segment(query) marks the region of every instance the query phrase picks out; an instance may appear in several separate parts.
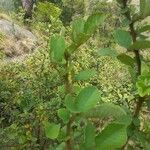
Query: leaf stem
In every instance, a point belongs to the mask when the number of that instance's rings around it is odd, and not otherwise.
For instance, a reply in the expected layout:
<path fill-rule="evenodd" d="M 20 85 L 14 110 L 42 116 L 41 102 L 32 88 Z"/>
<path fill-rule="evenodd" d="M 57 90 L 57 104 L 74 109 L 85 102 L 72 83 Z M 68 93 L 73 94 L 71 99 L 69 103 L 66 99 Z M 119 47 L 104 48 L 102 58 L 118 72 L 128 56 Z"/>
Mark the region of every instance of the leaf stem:
<path fill-rule="evenodd" d="M 130 35 L 131 33 L 133 43 L 135 43 L 137 40 L 137 36 L 134 26 L 134 21 L 133 21 L 131 16 L 130 11 L 128 11 L 124 13 L 124 16 L 130 21 L 132 22 L 129 25 Z M 136 65 L 136 69 L 137 79 L 141 74 L 141 63 L 140 54 L 139 50 L 134 50 L 133 52 L 134 52 Z M 137 99 L 136 106 L 133 116 L 133 120 L 135 118 L 138 118 L 144 101 L 144 98 L 139 96 L 139 94 Z M 124 0 L 123 3 L 123 9 L 126 9 L 127 8 L 127 4 L 128 0 Z M 137 128 L 133 122 L 132 122 L 130 126 L 133 131 Z M 123 150 L 124 150 L 128 143 L 131 136 L 129 137 L 128 138 L 128 139 L 126 143 L 123 147 Z"/>
<path fill-rule="evenodd" d="M 66 95 L 68 94 L 72 94 L 72 88 L 73 90 L 72 85 L 73 87 L 72 83 L 72 80 L 70 78 L 70 73 L 69 69 L 70 65 L 70 56 L 66 51 L 65 56 L 66 64 L 65 69 L 66 73 L 64 77 L 65 87 L 65 91 Z M 67 122 L 66 134 L 68 138 L 66 142 L 66 150 L 72 150 L 72 139 L 71 135 L 72 131 L 71 126 L 73 121 L 71 117 L 68 123 Z"/>

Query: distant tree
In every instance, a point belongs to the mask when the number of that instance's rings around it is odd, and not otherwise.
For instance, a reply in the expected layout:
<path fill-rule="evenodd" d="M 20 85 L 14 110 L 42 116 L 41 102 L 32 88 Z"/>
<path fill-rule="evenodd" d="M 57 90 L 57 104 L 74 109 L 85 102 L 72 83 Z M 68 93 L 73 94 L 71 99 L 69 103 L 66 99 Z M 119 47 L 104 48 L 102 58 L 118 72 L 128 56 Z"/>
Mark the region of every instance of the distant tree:
<path fill-rule="evenodd" d="M 10 12 L 10 11 L 14 10 L 14 4 L 13 0 L 0 0 L 0 10 L 2 10 L 6 12 Z"/>
<path fill-rule="evenodd" d="M 22 6 L 25 11 L 24 19 L 28 19 L 33 17 L 32 16 L 33 6 L 36 1 L 37 0 L 21 0 L 22 4 Z"/>
<path fill-rule="evenodd" d="M 76 17 L 83 17 L 84 15 L 84 8 L 85 10 L 84 0 L 63 0 L 62 11 L 62 13 L 60 17 L 62 21 L 65 26 L 70 25 L 70 22 Z"/>

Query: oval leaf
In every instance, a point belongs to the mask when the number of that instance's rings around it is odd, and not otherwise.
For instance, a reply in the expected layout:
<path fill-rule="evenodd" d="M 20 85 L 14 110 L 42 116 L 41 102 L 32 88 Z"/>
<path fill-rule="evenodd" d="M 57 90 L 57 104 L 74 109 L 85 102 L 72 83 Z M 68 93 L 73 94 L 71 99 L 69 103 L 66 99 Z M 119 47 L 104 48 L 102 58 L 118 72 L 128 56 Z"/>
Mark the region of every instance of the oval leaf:
<path fill-rule="evenodd" d="M 85 23 L 84 29 L 84 33 L 90 35 L 95 32 L 95 31 L 99 25 L 103 23 L 106 18 L 106 16 L 102 14 L 98 13 L 96 14 L 94 14 L 89 17 Z"/>
<path fill-rule="evenodd" d="M 103 56 L 109 56 L 114 58 L 118 55 L 116 51 L 114 49 L 108 48 L 102 48 L 104 49 L 100 49 L 98 52 L 98 55 Z"/>
<path fill-rule="evenodd" d="M 93 69 L 89 69 L 91 70 L 87 70 L 79 72 L 79 74 L 75 76 L 75 80 L 78 81 L 84 81 L 89 79 L 96 75 L 96 71 Z"/>
<path fill-rule="evenodd" d="M 133 58 L 123 53 L 123 54 L 118 55 L 117 58 L 118 60 L 124 64 L 129 66 L 134 67 L 134 64 L 135 62 Z"/>
<path fill-rule="evenodd" d="M 59 35 L 55 35 L 51 37 L 50 43 L 51 55 L 53 59 L 57 62 L 63 61 L 61 60 L 64 58 L 65 46 L 65 42 L 64 37 L 63 37 Z"/>
<path fill-rule="evenodd" d="M 134 50 L 145 49 L 150 48 L 150 41 L 138 41 L 134 43 L 129 47 L 129 50 Z"/>
<path fill-rule="evenodd" d="M 85 88 L 80 92 L 75 101 L 76 103 L 76 107 L 79 112 L 83 112 L 87 111 L 92 108 L 97 104 L 100 99 L 100 93 L 96 87 L 87 87 Z"/>
<path fill-rule="evenodd" d="M 145 96 L 149 96 L 150 94 L 150 73 L 149 72 L 145 72 L 141 75 L 140 75 L 137 81 L 136 85 L 138 92 L 138 93 L 141 97 Z"/>
<path fill-rule="evenodd" d="M 65 101 L 65 105 L 66 107 L 70 112 L 77 113 L 78 111 L 76 107 L 75 100 L 74 96 L 73 98 L 69 93 L 67 96 L 66 94 Z"/>
<path fill-rule="evenodd" d="M 95 146 L 95 127 L 90 123 L 88 124 L 87 125 L 84 132 L 84 149 L 87 150 L 93 149 Z"/>
<path fill-rule="evenodd" d="M 117 105 L 115 105 L 111 103 L 104 103 L 106 104 L 102 104 L 91 110 L 86 113 L 85 115 L 90 118 L 98 118 L 102 119 L 110 117 L 112 117 L 116 119 L 117 119 L 125 115 L 126 115 L 126 113 L 124 109 Z"/>
<path fill-rule="evenodd" d="M 70 116 L 70 115 L 69 111 L 64 108 L 58 110 L 58 114 L 59 118 L 61 118 L 62 119 L 64 123 L 68 123 Z"/>
<path fill-rule="evenodd" d="M 150 25 L 146 25 L 137 30 L 138 34 L 139 33 L 145 32 L 150 30 Z"/>
<path fill-rule="evenodd" d="M 120 124 L 112 123 L 113 124 L 109 124 L 101 133 L 100 132 L 96 138 L 96 146 L 97 150 L 113 150 L 119 148 L 120 148 L 125 144 L 127 140 L 127 136 L 126 127 L 124 125 Z"/>
<path fill-rule="evenodd" d="M 122 30 L 116 30 L 114 34 L 114 37 L 117 43 L 121 46 L 127 48 L 132 44 L 132 38 L 129 32 Z"/>
<path fill-rule="evenodd" d="M 142 16 L 142 17 L 146 17 L 150 15 L 150 11 L 149 7 L 150 3 L 150 0 L 140 0 L 140 12 Z"/>
<path fill-rule="evenodd" d="M 54 124 L 55 123 L 50 123 L 46 121 L 45 123 L 44 121 L 44 126 L 46 137 L 52 139 L 56 139 L 58 136 L 60 128 L 60 125 Z"/>
<path fill-rule="evenodd" d="M 84 33 L 84 27 L 85 21 L 82 19 L 80 18 L 78 19 L 74 21 L 73 20 L 72 27 L 72 37 L 73 41 L 78 43 L 80 40 L 79 36 L 80 38 L 81 36 L 79 35 Z"/>

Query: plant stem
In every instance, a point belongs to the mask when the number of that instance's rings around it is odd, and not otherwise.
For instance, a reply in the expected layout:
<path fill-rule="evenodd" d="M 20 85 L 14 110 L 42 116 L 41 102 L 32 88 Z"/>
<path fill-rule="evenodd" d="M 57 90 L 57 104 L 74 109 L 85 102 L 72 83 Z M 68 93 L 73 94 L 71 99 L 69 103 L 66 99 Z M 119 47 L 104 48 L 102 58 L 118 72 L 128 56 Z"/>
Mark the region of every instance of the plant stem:
<path fill-rule="evenodd" d="M 134 22 L 132 20 L 131 16 L 130 11 L 128 11 L 124 13 L 124 15 L 131 23 L 129 25 L 130 35 L 131 33 L 133 43 L 135 43 L 137 40 L 137 36 L 134 26 Z M 134 51 L 136 66 L 136 71 L 137 79 L 141 74 L 141 63 L 140 54 L 139 50 L 134 50 L 133 53 Z M 141 98 L 139 94 L 137 99 L 136 106 L 133 116 L 133 120 L 135 118 L 138 118 L 140 113 L 140 111 L 142 107 L 144 100 L 144 99 L 142 96 Z M 127 8 L 127 4 L 128 0 L 123 0 L 123 9 L 126 9 Z M 133 122 L 132 122 L 130 126 L 130 127 L 133 131 L 137 128 Z M 124 150 L 126 147 L 128 143 L 131 136 L 129 137 L 128 138 L 128 139 L 126 143 L 123 147 L 122 150 Z"/>
<path fill-rule="evenodd" d="M 69 65 L 70 67 L 70 59 L 69 61 L 70 57 L 66 52 L 65 57 L 66 63 L 65 70 L 66 68 L 66 73 L 64 77 L 65 81 L 64 80 L 65 84 L 65 88 L 66 96 L 68 94 L 72 94 L 72 82 L 70 78 Z M 72 150 L 72 138 L 71 137 L 72 129 L 71 128 L 72 120 L 71 117 L 68 123 L 67 122 L 66 134 L 68 138 L 66 142 L 66 150 Z"/>
<path fill-rule="evenodd" d="M 136 62 L 137 78 L 141 75 L 141 62 L 139 50 L 134 50 L 135 58 Z M 139 96 L 138 95 L 138 100 L 136 104 L 136 108 L 134 114 L 134 118 L 137 118 L 139 115 L 140 111 L 142 107 L 143 101 L 144 103 L 144 98 Z M 134 27 L 134 23 L 131 23 L 129 26 L 133 42 L 133 43 L 137 41 L 137 39 L 136 41 L 137 37 Z"/>
<path fill-rule="evenodd" d="M 72 141 L 70 136 L 71 130 L 71 126 L 70 121 L 67 125 L 67 130 L 66 128 L 67 136 L 69 136 L 69 138 L 66 142 L 66 149 L 68 150 L 72 150 L 72 142 L 70 141 Z"/>

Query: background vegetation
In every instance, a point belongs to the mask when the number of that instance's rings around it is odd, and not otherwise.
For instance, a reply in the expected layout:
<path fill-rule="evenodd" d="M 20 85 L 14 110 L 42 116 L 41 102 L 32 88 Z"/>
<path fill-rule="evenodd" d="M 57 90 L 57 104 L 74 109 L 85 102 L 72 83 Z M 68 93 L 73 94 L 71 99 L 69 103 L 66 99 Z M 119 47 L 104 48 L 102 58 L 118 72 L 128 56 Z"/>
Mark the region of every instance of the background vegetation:
<path fill-rule="evenodd" d="M 3 9 L 1 9 L 0 19 L 10 20 L 31 31 L 37 38 L 36 48 L 32 53 L 19 56 L 7 57 L 4 47 L 7 46 L 6 35 L 0 31 L 0 132 L 0 149 L 5 150 L 28 150 L 32 149 L 37 150 L 81 150 L 87 150 L 94 149 L 98 150 L 135 149 L 139 149 L 150 150 L 150 101 L 149 97 L 150 93 L 150 80 L 149 67 L 150 55 L 149 50 L 150 46 L 149 37 L 149 14 L 150 16 L 149 6 L 150 0 L 145 0 L 135 3 L 129 0 L 118 0 L 110 2 L 103 0 L 38 0 L 34 2 L 30 17 L 25 17 L 27 10 L 23 6 L 20 0 L 14 0 L 7 3 L 1 2 L 0 5 Z M 74 108 L 77 104 L 72 100 L 75 98 L 79 108 Z M 65 101 L 70 100 L 69 104 Z"/>

